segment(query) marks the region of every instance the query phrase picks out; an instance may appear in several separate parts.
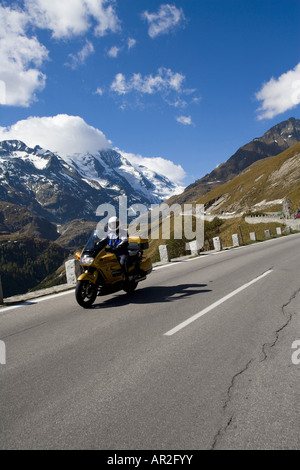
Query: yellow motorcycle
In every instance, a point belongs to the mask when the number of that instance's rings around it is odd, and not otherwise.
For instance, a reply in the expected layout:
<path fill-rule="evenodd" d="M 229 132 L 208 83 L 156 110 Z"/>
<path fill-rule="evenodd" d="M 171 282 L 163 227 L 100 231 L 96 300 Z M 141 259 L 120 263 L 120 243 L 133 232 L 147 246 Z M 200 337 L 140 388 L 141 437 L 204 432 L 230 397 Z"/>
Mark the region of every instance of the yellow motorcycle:
<path fill-rule="evenodd" d="M 83 269 L 83 273 L 78 279 L 75 293 L 78 304 L 84 308 L 88 308 L 92 306 L 98 296 L 108 295 L 122 290 L 131 295 L 135 290 L 139 282 L 143 281 L 152 270 L 152 264 L 151 259 L 143 256 L 143 251 L 147 249 L 149 245 L 147 239 L 142 239 L 139 237 L 130 237 L 128 247 L 129 260 L 128 263 L 128 280 L 124 275 L 117 257 L 107 246 L 107 239 L 100 240 L 95 230 L 91 236 L 87 244 L 81 253 L 76 253 L 76 257 L 80 262 Z"/>

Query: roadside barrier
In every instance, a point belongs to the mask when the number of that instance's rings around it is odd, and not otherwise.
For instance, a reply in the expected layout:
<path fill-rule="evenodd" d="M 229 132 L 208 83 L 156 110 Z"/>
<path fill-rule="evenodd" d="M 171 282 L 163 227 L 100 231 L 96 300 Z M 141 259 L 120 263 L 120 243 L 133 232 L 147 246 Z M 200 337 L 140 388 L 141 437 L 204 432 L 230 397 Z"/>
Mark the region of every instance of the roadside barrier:
<path fill-rule="evenodd" d="M 171 260 L 169 246 L 167 245 L 160 245 L 159 248 L 160 258 L 161 262 L 170 262 Z"/>
<path fill-rule="evenodd" d="M 67 284 L 72 285 L 76 285 L 78 277 L 81 275 L 81 267 L 79 261 L 75 259 L 68 261 L 65 264 L 67 283 Z"/>

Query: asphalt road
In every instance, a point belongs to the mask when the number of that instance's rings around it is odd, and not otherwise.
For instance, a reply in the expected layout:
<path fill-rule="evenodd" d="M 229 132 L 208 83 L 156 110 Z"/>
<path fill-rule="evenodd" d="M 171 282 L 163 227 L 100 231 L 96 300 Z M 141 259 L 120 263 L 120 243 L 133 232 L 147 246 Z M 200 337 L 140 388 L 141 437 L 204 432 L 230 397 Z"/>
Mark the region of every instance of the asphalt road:
<path fill-rule="evenodd" d="M 0 449 L 124 449 L 128 450 L 247 449 L 300 449 L 300 391 L 299 384 L 300 366 L 292 363 L 292 343 L 300 338 L 300 234 L 287 237 L 171 265 L 155 270 L 131 298 L 121 293 L 97 300 L 94 308 L 86 311 L 77 306 L 73 292 L 12 309 L 0 311 L 0 339 L 6 343 L 8 364 L 0 366 Z"/>

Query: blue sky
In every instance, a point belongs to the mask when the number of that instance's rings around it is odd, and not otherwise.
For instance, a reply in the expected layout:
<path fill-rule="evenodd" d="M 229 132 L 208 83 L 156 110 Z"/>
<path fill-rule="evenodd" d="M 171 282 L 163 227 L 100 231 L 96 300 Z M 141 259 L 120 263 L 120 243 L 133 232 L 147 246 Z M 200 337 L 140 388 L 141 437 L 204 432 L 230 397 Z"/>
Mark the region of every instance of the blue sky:
<path fill-rule="evenodd" d="M 273 125 L 292 116 L 299 117 L 300 89 L 299 45 L 300 41 L 300 0 L 176 0 L 168 2 L 152 0 L 37 0 L 0 1 L 0 20 L 5 26 L 0 33 L 0 85 L 6 84 L 6 100 L 0 89 L 0 137 L 16 135 L 21 127 L 14 124 L 33 116 L 42 118 L 60 115 L 79 116 L 89 125 L 103 132 L 112 145 L 129 154 L 144 157 L 160 157 L 182 166 L 186 174 L 182 182 L 186 185 L 203 176 L 232 155 L 240 146 L 261 135 Z M 29 141 L 38 135 L 38 127 L 26 126 Z M 175 167 L 165 167 L 171 178 L 183 179 L 184 173 L 171 174 Z M 154 168 L 158 161 L 153 159 Z"/>

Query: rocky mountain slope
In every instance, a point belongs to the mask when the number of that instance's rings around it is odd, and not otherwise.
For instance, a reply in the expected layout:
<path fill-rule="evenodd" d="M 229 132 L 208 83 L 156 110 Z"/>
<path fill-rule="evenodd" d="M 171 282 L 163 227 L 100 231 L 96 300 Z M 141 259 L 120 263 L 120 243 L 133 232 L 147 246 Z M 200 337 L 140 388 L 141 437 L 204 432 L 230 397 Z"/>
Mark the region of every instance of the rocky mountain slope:
<path fill-rule="evenodd" d="M 0 200 L 24 207 L 33 214 L 43 217 L 51 222 L 65 223 L 78 218 L 85 218 L 89 220 L 94 220 L 97 207 L 103 203 L 117 203 L 119 195 L 127 195 L 129 205 L 138 202 L 147 205 L 160 202 L 177 190 L 176 186 L 166 178 L 146 168 L 134 166 L 124 157 L 114 150 L 100 151 L 97 155 L 85 154 L 70 155 L 64 159 L 58 155 L 37 146 L 33 149 L 28 147 L 22 141 L 2 141 L 0 145 Z"/>
<path fill-rule="evenodd" d="M 197 180 L 185 189 L 183 193 L 170 199 L 170 203 L 189 203 L 194 202 L 207 193 L 228 181 L 232 180 L 236 176 L 242 171 L 247 168 L 255 162 L 278 154 L 291 147 L 300 141 L 300 119 L 291 118 L 286 121 L 284 121 L 273 127 L 261 137 L 253 139 L 252 141 L 237 150 L 237 152 L 224 163 L 219 166 L 209 174 L 202 178 Z"/>
<path fill-rule="evenodd" d="M 51 241 L 55 241 L 59 236 L 56 225 L 44 218 L 33 214 L 24 207 L 6 202 L 0 201 L 0 240 L 4 238 L 8 238 L 10 234 L 26 236 L 44 239 Z"/>
<path fill-rule="evenodd" d="M 265 210 L 271 211 L 280 209 L 283 200 L 288 198 L 291 202 L 291 210 L 296 211 L 300 205 L 300 141 L 296 144 L 277 156 L 267 158 L 256 162 L 232 180 L 216 188 L 208 193 L 196 202 L 205 204 L 206 212 L 213 214 L 251 212 L 257 212 Z"/>

